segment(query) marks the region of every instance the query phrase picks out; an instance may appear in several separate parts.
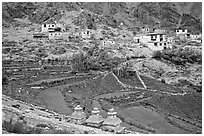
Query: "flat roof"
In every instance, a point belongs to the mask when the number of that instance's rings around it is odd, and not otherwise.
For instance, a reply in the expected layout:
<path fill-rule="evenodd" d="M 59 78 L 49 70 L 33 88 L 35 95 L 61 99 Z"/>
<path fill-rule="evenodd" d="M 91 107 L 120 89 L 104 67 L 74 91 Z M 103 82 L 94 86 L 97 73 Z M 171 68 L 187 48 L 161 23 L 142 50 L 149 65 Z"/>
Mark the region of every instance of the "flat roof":
<path fill-rule="evenodd" d="M 146 35 L 165 35 L 165 33 L 149 33 Z"/>

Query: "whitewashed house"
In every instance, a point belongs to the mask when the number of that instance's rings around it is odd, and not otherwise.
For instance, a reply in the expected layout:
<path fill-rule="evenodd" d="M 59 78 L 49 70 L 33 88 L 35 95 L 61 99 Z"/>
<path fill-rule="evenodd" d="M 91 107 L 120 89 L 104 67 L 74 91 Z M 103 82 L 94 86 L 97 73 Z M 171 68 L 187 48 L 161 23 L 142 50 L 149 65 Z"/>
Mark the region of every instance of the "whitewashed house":
<path fill-rule="evenodd" d="M 141 30 L 142 33 L 149 33 L 150 32 L 150 28 L 146 27 L 142 27 Z"/>
<path fill-rule="evenodd" d="M 41 28 L 41 32 L 44 32 L 42 33 L 47 32 L 48 32 L 48 29 L 52 29 L 56 28 L 56 24 L 42 24 Z"/>
<path fill-rule="evenodd" d="M 150 33 L 146 35 L 140 35 L 140 37 L 139 42 L 145 44 L 149 48 L 154 51 L 157 50 L 163 50 L 166 45 L 167 45 L 166 40 L 166 35 L 162 33 Z"/>
<path fill-rule="evenodd" d="M 85 30 L 81 32 L 81 37 L 84 39 L 90 39 L 92 35 L 92 31 L 88 29 Z"/>
<path fill-rule="evenodd" d="M 57 22 L 50 24 L 42 24 L 41 28 L 41 32 L 43 33 L 47 33 L 48 37 L 50 40 L 54 40 L 63 39 L 63 32 L 67 31 L 65 29 L 65 24 L 63 23 L 55 23 Z"/>
<path fill-rule="evenodd" d="M 140 43 L 140 37 L 141 36 L 137 35 L 133 37 L 133 41 L 137 44 Z"/>
<path fill-rule="evenodd" d="M 112 39 L 105 39 L 101 41 L 100 47 L 109 47 L 107 48 L 115 47 L 113 46 L 117 43 Z"/>
<path fill-rule="evenodd" d="M 187 29 L 183 29 L 179 28 L 180 29 L 176 29 L 176 34 L 177 36 L 183 34 L 187 34 L 188 33 Z"/>
<path fill-rule="evenodd" d="M 165 30 L 163 29 L 154 29 L 154 32 L 157 33 L 165 33 Z"/>
<path fill-rule="evenodd" d="M 63 33 L 60 31 L 52 31 L 54 32 L 49 32 L 48 34 L 48 38 L 51 40 L 58 40 L 63 39 Z"/>
<path fill-rule="evenodd" d="M 202 34 L 196 34 L 198 35 L 194 34 L 196 35 L 191 34 L 192 41 L 193 40 L 197 40 L 198 38 L 202 38 Z"/>

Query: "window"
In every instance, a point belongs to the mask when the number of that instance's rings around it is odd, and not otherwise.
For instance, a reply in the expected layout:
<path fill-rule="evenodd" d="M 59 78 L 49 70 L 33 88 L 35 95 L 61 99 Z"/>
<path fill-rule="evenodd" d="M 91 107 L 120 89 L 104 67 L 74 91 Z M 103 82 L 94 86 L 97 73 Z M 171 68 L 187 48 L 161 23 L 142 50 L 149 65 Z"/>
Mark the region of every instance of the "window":
<path fill-rule="evenodd" d="M 54 27 L 54 25 L 51 26 Z"/>
<path fill-rule="evenodd" d="M 160 46 L 162 46 L 162 43 L 160 43 Z"/>
<path fill-rule="evenodd" d="M 185 32 L 185 30 L 182 31 Z"/>
<path fill-rule="evenodd" d="M 176 31 L 179 32 L 179 30 Z"/>
<path fill-rule="evenodd" d="M 157 46 L 157 43 L 154 43 L 154 46 Z"/>
<path fill-rule="evenodd" d="M 44 24 L 44 27 L 46 27 L 46 24 Z"/>
<path fill-rule="evenodd" d="M 166 43 L 163 44 L 166 45 Z"/>
<path fill-rule="evenodd" d="M 49 26 L 50 28 L 50 25 Z"/>

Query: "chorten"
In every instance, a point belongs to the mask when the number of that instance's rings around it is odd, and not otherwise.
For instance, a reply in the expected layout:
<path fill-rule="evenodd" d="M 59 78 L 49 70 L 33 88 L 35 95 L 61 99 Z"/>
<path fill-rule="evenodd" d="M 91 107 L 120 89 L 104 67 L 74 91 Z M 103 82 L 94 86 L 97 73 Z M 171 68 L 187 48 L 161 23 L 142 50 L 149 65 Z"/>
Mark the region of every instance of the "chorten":
<path fill-rule="evenodd" d="M 121 130 L 120 131 L 124 129 L 125 128 L 120 126 L 120 125 L 122 121 L 116 116 L 117 112 L 116 113 L 112 107 L 107 114 L 108 116 L 107 117 L 102 124 L 102 128 L 106 130 L 112 131 L 116 132 L 115 131 Z"/>
<path fill-rule="evenodd" d="M 87 125 L 96 127 L 100 127 L 102 123 L 104 120 L 104 118 L 99 114 L 100 112 L 98 108 L 96 107 L 91 111 L 92 115 L 86 120 Z"/>
<path fill-rule="evenodd" d="M 86 119 L 86 115 L 83 111 L 83 108 L 79 105 L 77 105 L 74 109 L 74 111 L 72 115 L 71 116 L 73 122 L 77 124 L 83 124 L 84 123 Z"/>

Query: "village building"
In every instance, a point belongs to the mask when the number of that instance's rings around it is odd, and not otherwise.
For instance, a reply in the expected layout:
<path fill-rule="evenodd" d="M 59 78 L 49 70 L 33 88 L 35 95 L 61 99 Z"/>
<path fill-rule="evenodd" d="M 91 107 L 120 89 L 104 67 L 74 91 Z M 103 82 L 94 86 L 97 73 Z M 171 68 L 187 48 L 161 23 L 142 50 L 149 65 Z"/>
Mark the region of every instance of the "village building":
<path fill-rule="evenodd" d="M 41 32 L 44 33 L 49 32 L 49 28 L 50 29 L 60 28 L 62 32 L 65 32 L 66 31 L 64 22 L 60 21 L 61 22 L 55 22 L 57 21 L 53 22 L 49 24 L 42 24 L 41 27 Z"/>
<path fill-rule="evenodd" d="M 125 128 L 120 125 L 122 121 L 116 116 L 117 112 L 115 112 L 113 108 L 112 109 L 111 108 L 107 114 L 108 115 L 107 117 L 102 124 L 102 129 L 115 132 L 115 133 L 120 132 L 122 132 Z"/>
<path fill-rule="evenodd" d="M 140 36 L 138 35 L 134 36 L 133 39 L 134 43 L 138 44 L 139 42 L 140 44 Z"/>
<path fill-rule="evenodd" d="M 167 32 L 163 29 L 154 29 L 154 31 L 152 32 L 159 33 L 163 33 Z"/>
<path fill-rule="evenodd" d="M 86 119 L 86 115 L 83 111 L 83 108 L 79 105 L 77 105 L 74 109 L 74 111 L 71 116 L 71 122 L 75 123 L 76 124 L 81 124 L 85 123 Z"/>
<path fill-rule="evenodd" d="M 59 40 L 64 38 L 65 26 L 65 24 L 57 23 L 53 23 L 51 24 L 42 24 L 41 29 L 41 34 L 46 34 L 48 38 L 48 39 L 53 40 Z"/>
<path fill-rule="evenodd" d="M 99 114 L 100 112 L 98 108 L 96 107 L 91 111 L 92 115 L 86 120 L 86 122 L 88 126 L 99 127 L 101 126 L 103 121 L 104 121 L 104 118 Z"/>
<path fill-rule="evenodd" d="M 146 27 L 143 26 L 141 29 L 141 33 L 149 33 L 150 32 L 150 28 Z"/>
<path fill-rule="evenodd" d="M 191 34 L 191 39 L 196 41 L 200 39 L 201 41 L 202 37 L 202 34 Z"/>
<path fill-rule="evenodd" d="M 88 29 L 87 29 L 83 31 L 82 30 L 81 35 L 82 39 L 90 39 L 92 35 L 92 31 Z"/>
<path fill-rule="evenodd" d="M 59 31 L 53 31 L 48 33 L 48 38 L 51 40 L 58 40 L 63 39 L 63 33 Z"/>
<path fill-rule="evenodd" d="M 113 47 L 117 44 L 116 43 L 113 39 L 109 39 L 105 38 L 107 39 L 102 40 L 100 46 L 100 48 L 108 47 L 109 48 Z"/>
<path fill-rule="evenodd" d="M 48 29 L 52 29 L 56 28 L 56 24 L 42 24 L 41 28 L 41 32 L 48 32 Z"/>
<path fill-rule="evenodd" d="M 166 40 L 166 35 L 163 33 L 150 33 L 146 35 L 138 35 L 140 36 L 139 41 L 139 42 L 144 44 L 149 48 L 154 51 L 157 50 L 163 50 L 166 45 L 167 45 Z"/>
<path fill-rule="evenodd" d="M 176 41 L 174 39 L 176 38 L 173 37 L 167 37 L 167 44 L 164 48 L 164 49 L 168 48 L 172 48 L 172 44 Z"/>
<path fill-rule="evenodd" d="M 176 28 L 176 34 L 177 36 L 183 34 L 184 34 L 184 35 L 188 33 L 187 29 L 182 28 L 178 28 L 177 30 Z"/>

